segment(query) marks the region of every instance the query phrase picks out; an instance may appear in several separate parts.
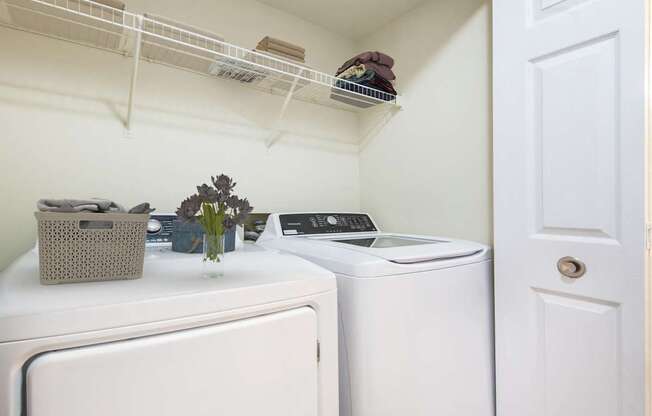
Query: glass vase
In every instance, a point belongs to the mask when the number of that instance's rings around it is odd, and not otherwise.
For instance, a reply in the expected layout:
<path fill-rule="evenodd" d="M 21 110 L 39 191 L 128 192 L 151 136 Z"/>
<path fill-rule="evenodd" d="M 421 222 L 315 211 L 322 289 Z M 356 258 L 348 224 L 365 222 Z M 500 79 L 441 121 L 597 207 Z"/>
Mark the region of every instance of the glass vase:
<path fill-rule="evenodd" d="M 204 234 L 203 241 L 203 272 L 204 276 L 212 278 L 220 277 L 224 275 L 224 256 L 225 242 L 224 235 L 214 235 Z"/>

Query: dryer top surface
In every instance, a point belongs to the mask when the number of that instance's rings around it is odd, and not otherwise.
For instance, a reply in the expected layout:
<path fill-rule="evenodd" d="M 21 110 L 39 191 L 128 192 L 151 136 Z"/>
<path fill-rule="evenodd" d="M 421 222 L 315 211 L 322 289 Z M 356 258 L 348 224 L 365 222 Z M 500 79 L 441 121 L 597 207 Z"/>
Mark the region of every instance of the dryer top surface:
<path fill-rule="evenodd" d="M 322 268 L 295 256 L 248 245 L 247 249 L 225 254 L 225 276 L 217 278 L 203 277 L 201 255 L 173 253 L 167 249 L 151 249 L 145 255 L 143 278 L 133 280 L 45 285 L 40 284 L 38 270 L 38 253 L 36 249 L 26 253 L 0 274 L 0 342 L 144 323 L 202 314 L 222 312 L 297 298 L 335 290 L 336 286 L 334 275 Z"/>

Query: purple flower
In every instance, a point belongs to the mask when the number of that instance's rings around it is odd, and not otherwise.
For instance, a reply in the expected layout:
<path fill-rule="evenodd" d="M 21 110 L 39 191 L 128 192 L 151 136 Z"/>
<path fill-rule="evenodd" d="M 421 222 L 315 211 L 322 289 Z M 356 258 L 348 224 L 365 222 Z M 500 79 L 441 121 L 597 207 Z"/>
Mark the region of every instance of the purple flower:
<path fill-rule="evenodd" d="M 238 204 L 236 208 L 234 208 L 234 221 L 238 224 L 243 224 L 249 215 L 253 211 L 253 207 L 251 206 L 246 198 L 239 200 Z"/>
<path fill-rule="evenodd" d="M 228 216 L 224 218 L 223 225 L 225 229 L 225 230 L 229 230 L 233 228 L 236 224 L 235 220 L 229 216 Z"/>
<path fill-rule="evenodd" d="M 210 186 L 206 184 L 202 184 L 202 185 L 197 187 L 198 194 L 202 201 L 202 202 L 206 202 L 213 203 L 218 202 L 220 196 L 217 190 Z"/>
<path fill-rule="evenodd" d="M 231 229 L 236 225 L 243 224 L 246 219 L 253 209 L 246 198 L 242 199 L 232 193 L 236 184 L 228 175 L 221 174 L 211 178 L 213 186 L 207 184 L 203 184 L 197 187 L 197 194 L 192 195 L 183 201 L 176 212 L 179 218 L 183 221 L 195 221 L 198 217 L 196 216 L 201 210 L 203 215 L 199 218 L 204 226 L 204 216 L 208 215 L 211 218 L 215 219 L 219 217 L 225 229 Z"/>
<path fill-rule="evenodd" d="M 176 213 L 179 218 L 183 221 L 190 221 L 194 220 L 195 216 L 200 210 L 202 201 L 200 195 L 195 194 L 182 201 L 181 206 L 177 209 Z"/>
<path fill-rule="evenodd" d="M 245 199 L 240 200 L 240 205 L 239 203 L 238 209 L 239 211 L 247 214 L 247 215 L 252 212 L 254 207 L 252 207 L 246 197 Z"/>
<path fill-rule="evenodd" d="M 224 201 L 226 205 L 226 206 L 232 209 L 237 209 L 239 205 L 240 201 L 240 198 L 235 195 L 231 195 Z"/>
<path fill-rule="evenodd" d="M 230 177 L 224 174 L 221 174 L 216 177 L 210 177 L 216 190 L 221 193 L 228 197 L 231 193 L 236 184 Z"/>

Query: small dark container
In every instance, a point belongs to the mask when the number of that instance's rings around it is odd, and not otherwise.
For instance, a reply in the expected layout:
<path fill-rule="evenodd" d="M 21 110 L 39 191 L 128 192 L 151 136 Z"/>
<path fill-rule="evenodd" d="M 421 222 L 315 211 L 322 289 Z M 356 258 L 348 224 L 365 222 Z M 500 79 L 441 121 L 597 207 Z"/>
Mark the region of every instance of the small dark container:
<path fill-rule="evenodd" d="M 189 253 L 202 253 L 203 247 L 203 240 L 204 232 L 200 223 L 196 222 L 185 222 L 178 220 L 174 220 L 172 230 L 172 250 L 176 252 Z"/>
<path fill-rule="evenodd" d="M 202 253 L 203 249 L 203 240 L 204 232 L 200 223 L 196 222 L 185 222 L 178 220 L 174 220 L 172 234 L 172 250 L 176 252 L 189 253 Z M 225 231 L 225 252 L 235 251 L 236 228 L 234 227 Z"/>
<path fill-rule="evenodd" d="M 224 246 L 224 251 L 227 252 L 235 251 L 236 230 L 236 226 L 226 230 L 225 232 L 224 239 L 225 237 Z"/>

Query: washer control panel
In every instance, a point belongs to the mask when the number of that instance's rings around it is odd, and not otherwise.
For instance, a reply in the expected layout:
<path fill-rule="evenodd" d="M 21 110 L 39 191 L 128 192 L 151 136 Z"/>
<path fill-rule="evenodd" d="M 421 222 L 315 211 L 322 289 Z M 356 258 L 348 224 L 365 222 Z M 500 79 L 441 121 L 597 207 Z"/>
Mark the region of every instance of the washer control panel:
<path fill-rule="evenodd" d="M 279 215 L 280 224 L 284 236 L 294 235 L 313 234 L 347 233 L 377 231 L 377 228 L 368 215 L 364 214 L 332 213 L 315 213 L 305 214 L 285 214 Z"/>
<path fill-rule="evenodd" d="M 174 214 L 151 214 L 147 225 L 146 244 L 171 243 L 172 229 L 173 228 L 172 223 L 178 217 Z"/>

